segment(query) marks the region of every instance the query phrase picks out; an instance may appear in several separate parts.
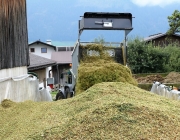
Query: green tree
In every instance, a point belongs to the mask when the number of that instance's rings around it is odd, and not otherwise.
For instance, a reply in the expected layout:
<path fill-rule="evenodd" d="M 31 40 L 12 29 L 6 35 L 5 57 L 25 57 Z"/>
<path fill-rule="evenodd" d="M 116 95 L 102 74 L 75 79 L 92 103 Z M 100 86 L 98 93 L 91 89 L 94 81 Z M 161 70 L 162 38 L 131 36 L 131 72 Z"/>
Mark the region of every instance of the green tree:
<path fill-rule="evenodd" d="M 180 33 L 180 12 L 177 10 L 175 10 L 171 16 L 168 16 L 168 20 L 170 29 L 167 31 L 168 36 L 169 35 L 172 35 L 176 33 Z"/>

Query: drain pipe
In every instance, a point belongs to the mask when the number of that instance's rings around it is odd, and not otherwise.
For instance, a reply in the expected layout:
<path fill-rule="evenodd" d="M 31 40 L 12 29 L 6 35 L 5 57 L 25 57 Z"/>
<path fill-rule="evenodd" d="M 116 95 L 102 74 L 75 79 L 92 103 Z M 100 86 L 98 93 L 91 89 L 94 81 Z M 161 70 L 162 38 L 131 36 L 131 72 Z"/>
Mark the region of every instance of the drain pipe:
<path fill-rule="evenodd" d="M 59 83 L 59 70 L 58 65 L 56 65 L 57 71 L 57 75 L 58 81 L 57 79 L 58 84 L 58 88 L 60 88 Z"/>

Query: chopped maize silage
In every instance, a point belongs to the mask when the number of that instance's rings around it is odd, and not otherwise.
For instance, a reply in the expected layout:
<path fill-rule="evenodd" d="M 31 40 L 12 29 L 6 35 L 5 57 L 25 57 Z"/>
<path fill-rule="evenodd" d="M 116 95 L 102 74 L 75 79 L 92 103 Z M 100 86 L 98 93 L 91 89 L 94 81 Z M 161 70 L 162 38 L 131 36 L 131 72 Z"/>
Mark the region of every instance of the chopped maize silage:
<path fill-rule="evenodd" d="M 120 82 L 103 82 L 93 86 L 79 95 L 65 100 L 60 100 L 52 102 L 35 102 L 29 101 L 18 103 L 8 108 L 5 108 L 0 105 L 0 139 L 4 140 L 61 140 L 65 139 L 72 140 L 77 140 L 81 139 L 86 140 L 106 139 L 111 140 L 142 140 L 151 139 L 155 140 L 160 139 L 165 139 L 170 140 L 175 139 L 179 139 L 180 135 L 180 102 L 156 95 L 132 85 Z"/>
<path fill-rule="evenodd" d="M 88 44 L 86 45 L 80 45 L 80 47 L 82 50 L 81 59 L 81 63 L 82 61 L 85 62 L 90 63 L 95 61 L 99 59 L 108 60 L 116 61 L 108 54 L 107 50 L 110 50 L 114 48 L 110 46 L 104 46 L 101 44 Z M 91 55 L 87 55 L 89 51 L 90 52 L 91 50 Z"/>
<path fill-rule="evenodd" d="M 1 102 L 1 106 L 4 108 L 9 108 L 15 105 L 16 105 L 16 103 L 10 100 L 6 99 L 5 99 Z"/>
<path fill-rule="evenodd" d="M 124 82 L 132 84 L 136 86 L 137 86 L 137 82 L 132 76 L 131 70 L 127 67 L 123 65 L 118 63 L 111 57 L 109 55 L 107 52 L 108 49 L 112 49 L 112 47 L 103 47 L 103 45 L 97 44 L 89 44 L 85 46 L 80 46 L 83 48 L 87 50 L 88 51 L 92 50 L 96 52 L 95 55 L 91 54 L 91 56 L 87 55 L 87 52 L 85 51 L 83 52 L 83 56 L 80 63 L 78 70 L 78 75 L 76 89 L 76 94 L 78 94 L 87 89 L 95 84 L 103 82 Z M 98 53 L 100 55 L 97 55 L 97 51 Z"/>

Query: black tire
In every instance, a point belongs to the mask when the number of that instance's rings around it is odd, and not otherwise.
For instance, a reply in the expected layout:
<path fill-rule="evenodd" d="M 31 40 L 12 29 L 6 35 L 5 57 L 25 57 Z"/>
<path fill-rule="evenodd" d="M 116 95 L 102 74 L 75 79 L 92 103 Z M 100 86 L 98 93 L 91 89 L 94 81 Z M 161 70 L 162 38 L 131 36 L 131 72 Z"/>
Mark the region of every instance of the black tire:
<path fill-rule="evenodd" d="M 63 93 L 59 91 L 56 95 L 56 102 L 58 100 L 65 99 Z"/>
<path fill-rule="evenodd" d="M 65 89 L 66 97 L 66 98 L 70 98 L 71 96 L 70 89 L 68 87 Z"/>
<path fill-rule="evenodd" d="M 72 97 L 75 96 L 75 85 L 73 89 Z"/>

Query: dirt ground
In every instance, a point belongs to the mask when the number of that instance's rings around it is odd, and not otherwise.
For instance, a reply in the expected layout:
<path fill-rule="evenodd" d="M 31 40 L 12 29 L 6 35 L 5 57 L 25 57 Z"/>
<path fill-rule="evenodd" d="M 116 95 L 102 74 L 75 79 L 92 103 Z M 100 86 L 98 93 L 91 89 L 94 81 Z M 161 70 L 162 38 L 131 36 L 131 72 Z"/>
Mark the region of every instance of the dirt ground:
<path fill-rule="evenodd" d="M 163 83 L 180 83 L 180 73 L 176 72 L 171 72 L 165 77 L 164 77 L 159 74 L 155 75 L 151 75 L 144 77 L 138 77 L 134 76 L 134 77 L 137 81 L 137 82 L 141 84 L 152 83 L 155 81 L 157 81 Z"/>

